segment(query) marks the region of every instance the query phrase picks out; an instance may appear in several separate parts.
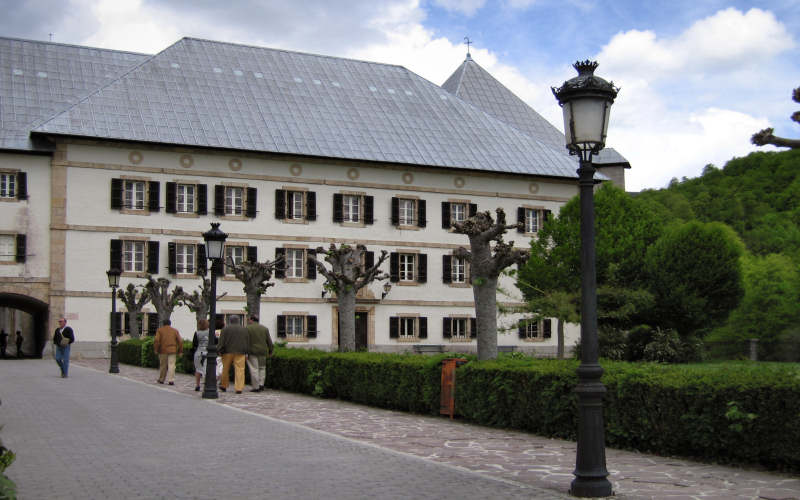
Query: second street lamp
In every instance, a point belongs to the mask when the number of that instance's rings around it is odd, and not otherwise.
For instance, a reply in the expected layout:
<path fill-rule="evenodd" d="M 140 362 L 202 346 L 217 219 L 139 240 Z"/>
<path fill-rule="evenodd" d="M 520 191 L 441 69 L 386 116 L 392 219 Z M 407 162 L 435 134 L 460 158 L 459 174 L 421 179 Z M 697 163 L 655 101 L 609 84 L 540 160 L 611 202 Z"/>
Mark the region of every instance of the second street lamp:
<path fill-rule="evenodd" d="M 227 235 L 219 229 L 220 223 L 211 223 L 211 230 L 202 234 L 206 245 L 206 256 L 211 262 L 211 283 L 209 323 L 209 337 L 206 360 L 206 377 L 202 399 L 218 399 L 216 375 L 217 340 L 215 335 L 216 327 L 216 288 L 217 274 L 224 255 L 224 245 Z"/>
<path fill-rule="evenodd" d="M 107 273 L 108 283 L 112 290 L 111 332 L 110 357 L 110 364 L 109 373 L 119 373 L 119 367 L 118 362 L 119 358 L 118 343 L 119 332 L 118 325 L 118 320 L 116 312 L 116 290 L 119 286 L 121 271 L 116 268 L 111 268 Z"/>
<path fill-rule="evenodd" d="M 607 477 L 604 436 L 603 399 L 606 390 L 601 381 L 603 370 L 598 361 L 599 349 L 597 326 L 596 267 L 593 189 L 595 168 L 592 163 L 592 155 L 598 153 L 605 145 L 610 108 L 619 90 L 613 84 L 593 75 L 598 63 L 587 60 L 573 65 L 580 75 L 567 81 L 559 88 L 552 89 L 563 111 L 566 146 L 570 153 L 579 156 L 579 168 L 581 255 L 582 290 L 581 295 L 581 363 L 577 371 L 579 381 L 577 387 L 579 419 L 575 477 L 571 484 L 570 494 L 581 497 L 603 497 L 612 495 L 612 486 Z"/>

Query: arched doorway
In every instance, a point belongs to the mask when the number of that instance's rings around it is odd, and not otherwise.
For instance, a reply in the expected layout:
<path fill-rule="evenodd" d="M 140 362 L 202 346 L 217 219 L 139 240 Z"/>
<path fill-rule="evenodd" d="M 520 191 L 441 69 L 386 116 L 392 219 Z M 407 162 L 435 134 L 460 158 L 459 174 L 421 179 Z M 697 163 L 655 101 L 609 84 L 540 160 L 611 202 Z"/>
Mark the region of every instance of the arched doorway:
<path fill-rule="evenodd" d="M 25 341 L 23 346 L 23 350 L 26 356 L 40 358 L 47 342 L 47 331 L 49 308 L 48 304 L 37 299 L 23 295 L 11 293 L 0 293 L 0 308 L 22 311 L 28 314 L 32 317 L 32 321 L 29 327 L 31 330 L 22 332 Z M 16 353 L 16 349 L 11 347 L 11 352 Z M 7 332 L 10 334 L 17 332 Z"/>

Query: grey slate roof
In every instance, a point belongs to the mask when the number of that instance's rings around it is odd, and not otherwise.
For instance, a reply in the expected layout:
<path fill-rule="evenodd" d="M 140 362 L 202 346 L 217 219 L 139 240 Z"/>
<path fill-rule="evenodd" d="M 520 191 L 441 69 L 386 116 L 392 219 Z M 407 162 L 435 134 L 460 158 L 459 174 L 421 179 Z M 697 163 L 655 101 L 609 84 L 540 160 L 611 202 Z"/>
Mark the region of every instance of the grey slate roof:
<path fill-rule="evenodd" d="M 188 38 L 184 38 L 103 86 L 33 130 L 43 133 L 268 152 L 563 177 L 576 177 L 574 160 L 560 150 L 507 124 L 402 67 L 397 66 Z"/>
<path fill-rule="evenodd" d="M 445 82 L 442 86 L 445 90 L 526 134 L 548 144 L 567 155 L 564 134 L 512 92 L 474 61 L 468 53 L 465 60 Z M 593 159 L 596 164 L 628 163 L 626 159 L 611 148 L 605 148 Z"/>
<path fill-rule="evenodd" d="M 145 60 L 148 56 L 141 54 L 68 45 L 0 37 L 0 149 L 31 150 L 30 130 L 46 119 L 74 104 L 91 92 L 117 78 L 121 73 Z"/>

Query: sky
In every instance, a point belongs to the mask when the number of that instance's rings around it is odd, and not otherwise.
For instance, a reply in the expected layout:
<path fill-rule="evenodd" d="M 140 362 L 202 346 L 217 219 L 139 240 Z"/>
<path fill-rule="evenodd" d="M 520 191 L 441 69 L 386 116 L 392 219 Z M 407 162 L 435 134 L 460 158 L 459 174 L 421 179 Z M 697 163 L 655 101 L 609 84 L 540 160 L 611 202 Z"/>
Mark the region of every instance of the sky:
<path fill-rule="evenodd" d="M 471 40 L 470 55 L 480 65 L 562 131 L 561 112 L 550 89 L 577 75 L 571 66 L 576 60 L 595 59 L 599 64 L 596 74 L 622 88 L 612 108 L 607 143 L 631 162 L 626 178 L 628 191 L 666 187 L 672 178 L 697 177 L 708 163 L 721 167 L 729 160 L 756 150 L 776 150 L 752 146 L 749 136 L 765 127 L 774 127 L 777 136 L 800 137 L 800 127 L 789 118 L 800 106 L 791 100 L 791 89 L 800 86 L 800 3 L 796 0 L 747 1 L 729 0 L 265 0 L 0 0 L 0 36 L 23 38 L 155 54 L 185 36 L 402 65 L 440 86 L 466 57 L 465 36 Z"/>

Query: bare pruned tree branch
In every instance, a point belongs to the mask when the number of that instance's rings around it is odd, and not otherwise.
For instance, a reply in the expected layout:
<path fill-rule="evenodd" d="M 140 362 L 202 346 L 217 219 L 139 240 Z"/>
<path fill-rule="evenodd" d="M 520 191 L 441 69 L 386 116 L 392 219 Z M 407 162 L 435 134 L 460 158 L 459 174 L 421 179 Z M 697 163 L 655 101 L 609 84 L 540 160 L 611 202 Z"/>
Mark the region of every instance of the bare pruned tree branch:
<path fill-rule="evenodd" d="M 793 149 L 800 148 L 800 139 L 783 138 L 774 135 L 774 128 L 767 128 L 758 132 L 751 137 L 751 141 L 754 145 L 761 146 L 768 145 L 768 144 L 780 147 L 787 147 Z M 800 87 L 793 89 L 792 98 L 793 101 L 800 103 Z M 800 123 L 800 111 L 796 111 L 791 115 L 791 119 L 795 122 Z"/>

